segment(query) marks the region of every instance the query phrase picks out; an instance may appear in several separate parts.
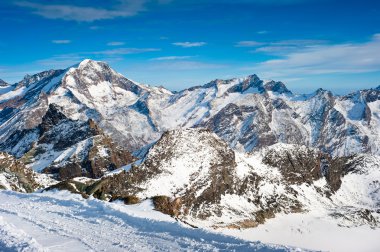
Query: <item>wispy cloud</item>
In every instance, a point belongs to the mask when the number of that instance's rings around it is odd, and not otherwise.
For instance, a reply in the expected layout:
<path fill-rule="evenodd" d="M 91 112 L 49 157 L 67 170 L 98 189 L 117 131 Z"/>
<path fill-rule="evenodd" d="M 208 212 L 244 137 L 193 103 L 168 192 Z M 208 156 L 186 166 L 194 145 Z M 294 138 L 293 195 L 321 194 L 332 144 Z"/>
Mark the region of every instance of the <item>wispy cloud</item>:
<path fill-rule="evenodd" d="M 283 51 L 287 51 L 291 49 L 297 49 L 301 48 L 312 47 L 322 45 L 328 43 L 328 41 L 322 40 L 287 40 L 271 42 L 265 42 L 250 40 L 246 41 L 240 41 L 235 44 L 235 47 L 253 47 L 258 48 L 253 51 L 249 51 L 252 52 L 277 52 L 283 50 Z"/>
<path fill-rule="evenodd" d="M 34 14 L 41 16 L 48 19 L 54 19 L 71 20 L 85 22 L 91 22 L 96 20 L 115 19 L 113 18 L 127 17 L 134 16 L 141 12 L 145 10 L 145 5 L 149 0 L 120 0 L 118 1 L 113 1 L 114 5 L 110 4 L 110 8 L 95 8 L 91 6 L 68 5 L 60 4 L 47 4 L 37 3 L 30 1 L 21 1 L 15 2 L 18 6 L 27 8 L 31 9 Z"/>
<path fill-rule="evenodd" d="M 195 47 L 199 47 L 203 46 L 207 44 L 206 42 L 176 42 L 171 44 L 173 44 L 173 45 L 182 47 L 186 48 Z"/>
<path fill-rule="evenodd" d="M 263 42 L 253 41 L 240 41 L 238 42 L 237 42 L 235 46 L 238 47 L 256 47 L 260 46 L 264 44 Z"/>
<path fill-rule="evenodd" d="M 61 55 L 55 55 L 49 58 L 43 59 L 37 61 L 36 64 L 45 67 L 49 67 L 53 66 L 53 68 L 58 68 L 63 69 L 78 63 L 86 57 L 84 57 L 78 54 L 63 54 Z"/>
<path fill-rule="evenodd" d="M 115 62 L 123 60 L 123 55 L 136 54 L 149 52 L 160 51 L 160 48 L 118 48 L 118 49 L 98 51 L 88 52 L 83 52 L 73 53 L 67 54 L 55 55 L 49 58 L 38 60 L 36 63 L 37 65 L 46 66 L 57 68 L 66 68 L 70 66 L 74 65 L 86 58 L 95 58 L 93 59 L 109 62 Z"/>
<path fill-rule="evenodd" d="M 89 29 L 92 30 L 98 30 L 104 28 L 102 26 L 98 26 L 94 25 L 95 26 L 90 26 Z"/>
<path fill-rule="evenodd" d="M 240 3 L 246 4 L 265 5 L 274 5 L 278 6 L 285 5 L 292 5 L 305 3 L 310 2 L 319 1 L 317 0 L 238 0 L 234 1 L 226 0 L 211 0 L 212 2 L 223 3 L 233 4 Z M 210 0 L 206 1 L 209 2 L 210 2 Z M 322 0 L 318 0 L 320 1 Z"/>
<path fill-rule="evenodd" d="M 224 68 L 228 66 L 221 64 L 208 63 L 199 61 L 191 61 L 181 60 L 179 61 L 167 61 L 157 62 L 153 64 L 148 65 L 147 67 L 152 70 L 196 70 L 215 69 Z"/>
<path fill-rule="evenodd" d="M 260 30 L 262 31 L 257 31 L 257 34 L 261 34 L 261 35 L 269 33 L 269 32 L 265 30 Z"/>
<path fill-rule="evenodd" d="M 124 42 L 114 41 L 110 42 L 108 42 L 107 45 L 110 46 L 121 46 L 125 44 Z"/>
<path fill-rule="evenodd" d="M 117 48 L 119 49 L 105 50 L 101 51 L 89 52 L 88 54 L 107 55 L 119 55 L 136 54 L 148 52 L 152 52 L 159 51 L 162 49 L 156 48 Z"/>
<path fill-rule="evenodd" d="M 176 60 L 182 60 L 192 58 L 195 56 L 164 56 L 162 57 L 153 58 L 150 60 L 157 61 L 161 61 Z"/>
<path fill-rule="evenodd" d="M 282 52 L 277 54 L 280 58 L 263 62 L 250 69 L 256 72 L 261 73 L 267 77 L 274 77 L 291 76 L 296 77 L 301 75 L 316 74 L 347 73 L 359 73 L 380 71 L 380 57 L 377 56 L 380 51 L 380 34 L 375 34 L 370 41 L 363 43 L 322 44 L 315 46 L 306 46 L 293 49 L 284 53 Z M 304 40 L 304 44 L 308 44 Z"/>
<path fill-rule="evenodd" d="M 71 40 L 52 40 L 51 42 L 55 44 L 67 44 L 71 43 Z"/>

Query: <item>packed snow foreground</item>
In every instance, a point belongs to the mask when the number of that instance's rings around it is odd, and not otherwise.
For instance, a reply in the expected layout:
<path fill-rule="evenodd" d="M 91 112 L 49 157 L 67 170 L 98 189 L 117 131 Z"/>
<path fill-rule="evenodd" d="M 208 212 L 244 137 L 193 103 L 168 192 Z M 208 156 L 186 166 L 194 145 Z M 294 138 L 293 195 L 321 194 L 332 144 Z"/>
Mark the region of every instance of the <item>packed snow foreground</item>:
<path fill-rule="evenodd" d="M 203 230 L 193 229 L 180 224 L 168 216 L 153 210 L 152 204 L 148 201 L 135 206 L 126 206 L 122 203 L 109 203 L 93 199 L 86 200 L 79 196 L 64 191 L 57 192 L 25 194 L 9 191 L 0 191 L 0 251 L 295 251 L 295 248 L 288 248 L 283 246 L 265 245 L 259 242 L 248 242 L 231 237 L 217 234 Z"/>
<path fill-rule="evenodd" d="M 0 219 L 0 251 L 145 251 L 174 251 L 178 250 L 203 251 L 271 251 L 275 250 L 380 251 L 380 87 L 359 91 L 343 96 L 334 96 L 331 92 L 320 89 L 309 95 L 295 95 L 281 82 L 261 80 L 255 75 L 227 80 L 215 80 L 203 85 L 176 92 L 135 82 L 112 70 L 106 63 L 85 60 L 78 65 L 62 70 L 50 70 L 30 76 L 15 84 L 2 83 L 0 87 L 0 190 Z M 265 245 L 260 242 L 282 245 Z"/>

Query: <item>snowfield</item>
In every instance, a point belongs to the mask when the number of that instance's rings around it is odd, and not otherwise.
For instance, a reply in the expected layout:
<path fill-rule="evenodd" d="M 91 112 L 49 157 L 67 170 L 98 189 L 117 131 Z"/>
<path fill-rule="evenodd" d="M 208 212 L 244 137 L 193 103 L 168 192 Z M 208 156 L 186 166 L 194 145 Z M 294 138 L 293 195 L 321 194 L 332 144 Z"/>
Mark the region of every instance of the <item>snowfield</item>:
<path fill-rule="evenodd" d="M 243 230 L 220 230 L 221 233 L 230 235 L 244 239 L 253 241 L 260 240 L 260 242 L 281 244 L 291 246 L 298 246 L 321 251 L 344 252 L 376 252 L 380 251 L 380 228 L 373 229 L 366 225 L 355 227 L 348 227 L 338 226 L 336 220 L 325 216 L 319 212 L 310 212 L 308 213 L 300 213 L 277 215 L 276 218 L 270 219 L 265 223 L 257 227 Z"/>
<path fill-rule="evenodd" d="M 72 194 L 66 191 L 58 191 L 41 193 L 25 194 L 9 191 L 0 191 L 0 251 L 302 251 L 301 249 L 272 245 L 265 245 L 259 242 L 250 242 L 231 237 L 210 232 L 200 229 L 189 228 L 166 215 L 152 210 L 153 206 L 146 201 L 138 205 L 131 206 L 115 203 L 109 203 L 93 199 L 85 200 L 81 196 Z"/>

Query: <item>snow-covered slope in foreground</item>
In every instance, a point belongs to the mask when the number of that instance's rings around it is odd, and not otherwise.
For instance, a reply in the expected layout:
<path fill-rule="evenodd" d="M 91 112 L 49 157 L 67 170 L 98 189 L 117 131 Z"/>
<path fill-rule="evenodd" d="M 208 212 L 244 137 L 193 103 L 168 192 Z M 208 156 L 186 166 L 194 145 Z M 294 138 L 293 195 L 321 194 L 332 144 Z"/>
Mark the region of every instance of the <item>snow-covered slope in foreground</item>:
<path fill-rule="evenodd" d="M 275 243 L 292 246 L 297 246 L 324 251 L 339 252 L 376 252 L 380 251 L 380 228 L 373 229 L 368 226 L 346 227 L 338 226 L 333 218 L 329 218 L 318 212 L 316 211 L 307 213 L 297 213 L 285 215 L 280 215 L 255 228 L 240 230 L 224 229 L 219 231 L 226 234 L 252 241 L 260 240 L 262 242 L 271 243 Z"/>
<path fill-rule="evenodd" d="M 77 195 L 71 194 L 65 191 L 60 192 L 24 194 L 8 191 L 0 191 L 0 251 L 146 251 L 301 251 L 297 249 L 273 245 L 267 245 L 257 242 L 249 242 L 197 229 L 188 228 L 183 226 L 167 216 L 157 212 L 152 213 L 152 206 L 144 202 L 139 207 L 105 202 L 92 199 L 86 200 Z M 142 211 L 146 207 L 146 212 Z"/>

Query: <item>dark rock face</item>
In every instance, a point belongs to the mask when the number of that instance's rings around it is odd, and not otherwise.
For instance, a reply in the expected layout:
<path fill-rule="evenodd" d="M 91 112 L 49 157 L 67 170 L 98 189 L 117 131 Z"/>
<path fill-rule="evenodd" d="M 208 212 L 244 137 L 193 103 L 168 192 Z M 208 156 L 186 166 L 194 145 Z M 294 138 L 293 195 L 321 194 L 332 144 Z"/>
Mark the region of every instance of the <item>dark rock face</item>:
<path fill-rule="evenodd" d="M 330 187 L 332 193 L 337 191 L 341 185 L 341 179 L 347 172 L 350 166 L 351 168 L 354 163 L 346 163 L 353 157 L 338 157 L 334 158 L 315 149 L 307 148 L 303 146 L 297 146 L 295 144 L 291 150 L 269 150 L 265 155 L 263 159 L 263 163 L 278 168 L 286 181 L 291 184 L 297 184 L 299 185 L 305 183 L 311 184 L 315 181 L 325 176 L 327 182 Z"/>
<path fill-rule="evenodd" d="M 67 119 L 67 117 L 59 111 L 58 107 L 56 105 L 52 104 L 50 104 L 48 110 L 42 119 L 42 122 L 39 127 L 42 133 L 46 132 L 51 128 L 58 124 L 61 121 Z"/>
<path fill-rule="evenodd" d="M 246 91 L 250 88 L 254 88 L 258 90 L 262 94 L 265 90 L 263 85 L 263 81 L 259 79 L 257 75 L 249 75 L 248 78 L 241 83 L 232 87 L 227 90 L 228 93 L 233 93 L 237 92 L 242 93 Z"/>
<path fill-rule="evenodd" d="M 47 161 L 49 165 L 42 172 L 56 174 L 58 179 L 62 180 L 79 176 L 85 176 L 95 178 L 99 178 L 106 172 L 127 164 L 133 161 L 134 157 L 126 150 L 119 147 L 107 136 L 100 129 L 93 120 L 83 121 L 75 121 L 67 118 L 56 105 L 51 104 L 48 110 L 42 119 L 42 122 L 36 128 L 17 131 L 5 142 L 0 145 L 0 149 L 4 149 L 20 158 L 28 164 L 34 165 L 33 163 L 50 156 L 63 152 L 74 152 L 62 160 L 56 161 L 54 158 Z"/>
<path fill-rule="evenodd" d="M 321 173 L 320 163 L 322 158 L 322 154 L 313 149 L 309 149 L 302 147 L 298 146 L 294 146 L 294 149 L 290 150 L 269 150 L 265 155 L 263 159 L 263 163 L 274 167 L 278 167 L 285 180 L 289 183 L 294 184 L 311 183 L 316 180 L 322 177 L 322 171 Z"/>
<path fill-rule="evenodd" d="M 156 196 L 152 198 L 152 199 L 155 209 L 156 210 L 169 215 L 173 217 L 177 217 L 180 213 L 182 205 L 181 199 L 179 198 L 172 200 L 167 196 Z"/>
<path fill-rule="evenodd" d="M 264 89 L 267 91 L 270 91 L 281 94 L 291 94 L 293 93 L 289 90 L 287 88 L 284 83 L 280 82 L 270 81 L 264 85 Z"/>

